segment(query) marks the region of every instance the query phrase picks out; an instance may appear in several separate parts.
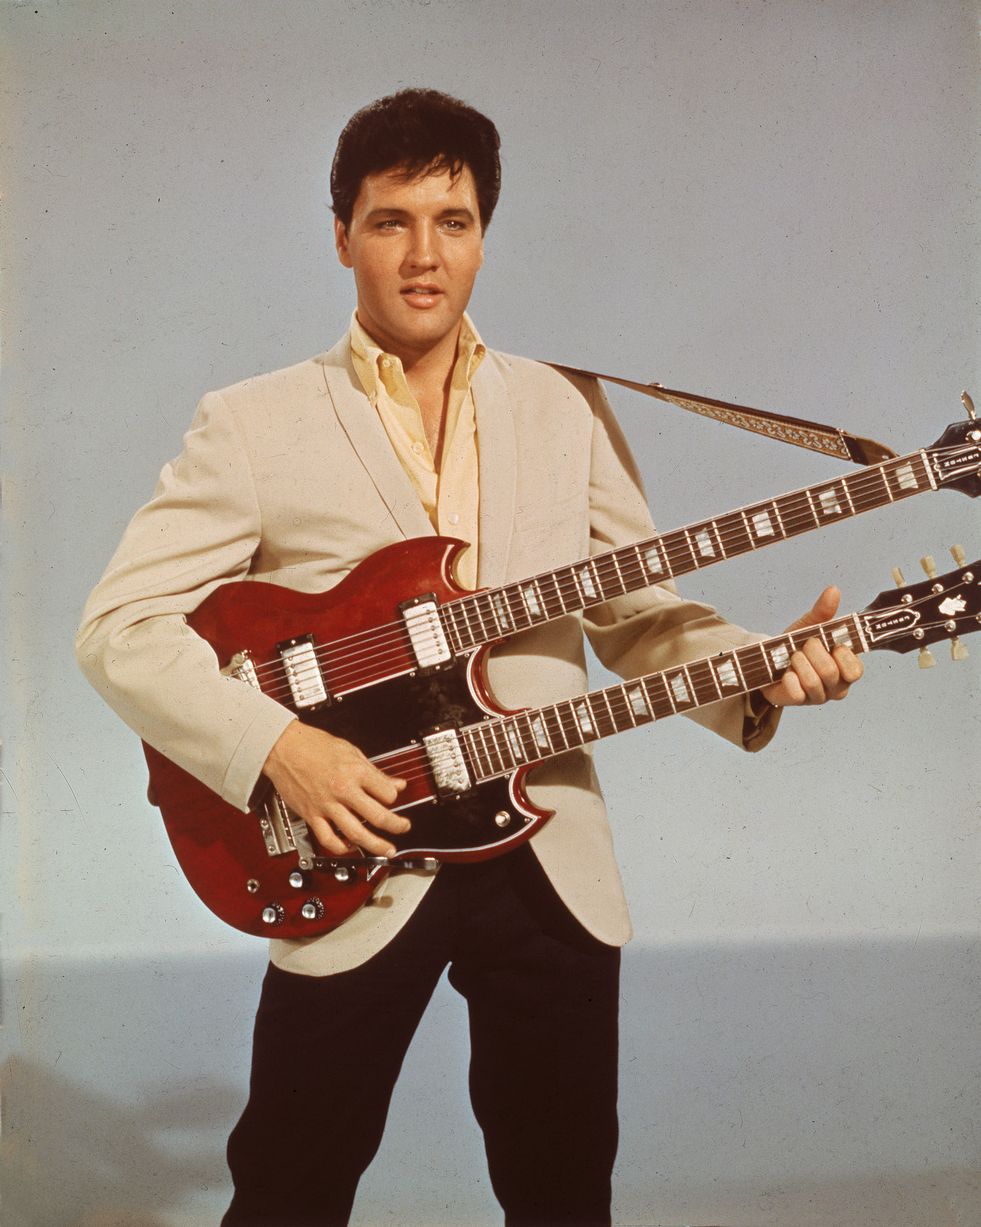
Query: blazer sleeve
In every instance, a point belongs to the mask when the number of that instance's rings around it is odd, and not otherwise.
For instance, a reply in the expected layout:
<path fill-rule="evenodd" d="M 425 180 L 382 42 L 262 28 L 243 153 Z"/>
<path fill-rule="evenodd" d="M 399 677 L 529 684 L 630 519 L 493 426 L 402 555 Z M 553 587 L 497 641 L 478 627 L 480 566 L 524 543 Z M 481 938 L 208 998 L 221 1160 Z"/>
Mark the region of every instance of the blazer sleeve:
<path fill-rule="evenodd" d="M 214 651 L 187 626 L 185 617 L 219 584 L 246 576 L 261 535 L 260 514 L 247 450 L 234 416 L 220 393 L 210 393 L 201 401 L 179 457 L 164 467 L 151 501 L 136 513 L 108 567 L 86 604 L 75 643 L 81 671 L 136 734 L 243 811 L 270 749 L 293 716 L 289 710 L 248 684 L 222 675 Z"/>
<path fill-rule="evenodd" d="M 711 606 L 681 598 L 670 581 L 612 599 L 585 612 L 584 629 L 602 664 L 624 677 L 634 677 L 764 639 L 724 620 Z M 639 471 L 601 386 L 593 379 L 580 385 L 594 412 L 590 480 L 590 553 L 595 554 L 654 536 L 656 531 L 651 518 Z M 747 701 L 739 696 L 689 712 L 690 718 L 744 748 L 755 751 L 767 744 L 774 734 L 780 716 L 776 708 L 769 708 L 762 716 L 753 716 Z"/>

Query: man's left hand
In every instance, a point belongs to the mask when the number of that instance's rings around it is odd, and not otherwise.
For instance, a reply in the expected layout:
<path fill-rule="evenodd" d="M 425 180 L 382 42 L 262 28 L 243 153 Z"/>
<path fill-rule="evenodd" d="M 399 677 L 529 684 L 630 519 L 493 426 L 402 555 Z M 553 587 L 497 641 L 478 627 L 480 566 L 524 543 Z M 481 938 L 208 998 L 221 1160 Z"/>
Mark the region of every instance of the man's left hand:
<path fill-rule="evenodd" d="M 848 647 L 838 646 L 830 653 L 818 637 L 807 640 L 802 649 L 793 653 L 786 673 L 778 681 L 759 692 L 775 707 L 822 704 L 829 700 L 839 700 L 845 698 L 851 685 L 860 679 L 863 673 L 863 665 Z M 786 628 L 786 632 L 795 632 L 834 618 L 840 601 L 840 591 L 832 586 L 823 591 L 811 609 Z"/>

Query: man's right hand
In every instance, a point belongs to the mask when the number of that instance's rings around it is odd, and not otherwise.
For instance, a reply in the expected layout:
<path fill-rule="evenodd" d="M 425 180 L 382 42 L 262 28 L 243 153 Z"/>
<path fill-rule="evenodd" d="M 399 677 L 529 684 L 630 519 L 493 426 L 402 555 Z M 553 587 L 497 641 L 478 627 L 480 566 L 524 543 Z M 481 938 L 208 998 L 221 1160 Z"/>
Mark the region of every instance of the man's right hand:
<path fill-rule="evenodd" d="M 392 856 L 397 849 L 374 830 L 400 834 L 411 828 L 408 820 L 390 810 L 407 781 L 382 773 L 355 745 L 295 719 L 283 732 L 266 759 L 263 771 L 289 808 L 306 822 L 318 843 L 329 853 L 343 855 L 356 845 L 371 855 Z"/>

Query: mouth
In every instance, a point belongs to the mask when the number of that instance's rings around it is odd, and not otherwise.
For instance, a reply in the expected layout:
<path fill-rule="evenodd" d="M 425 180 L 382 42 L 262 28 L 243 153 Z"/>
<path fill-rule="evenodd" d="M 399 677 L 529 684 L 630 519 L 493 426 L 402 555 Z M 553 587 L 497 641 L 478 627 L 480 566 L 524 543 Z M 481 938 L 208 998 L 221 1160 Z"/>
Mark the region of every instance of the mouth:
<path fill-rule="evenodd" d="M 416 309 L 427 309 L 436 305 L 443 295 L 443 291 L 431 283 L 421 283 L 407 286 L 399 292 L 407 304 Z"/>

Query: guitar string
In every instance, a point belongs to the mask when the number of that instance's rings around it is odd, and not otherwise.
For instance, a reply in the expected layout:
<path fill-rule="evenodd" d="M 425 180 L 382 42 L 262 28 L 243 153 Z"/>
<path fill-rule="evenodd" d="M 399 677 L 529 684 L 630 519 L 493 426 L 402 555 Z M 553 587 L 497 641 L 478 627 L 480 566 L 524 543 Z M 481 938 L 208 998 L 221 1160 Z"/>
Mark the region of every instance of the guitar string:
<path fill-rule="evenodd" d="M 890 468 L 897 469 L 923 459 L 916 453 L 880 465 L 874 473 L 856 474 L 724 514 L 716 520 L 705 521 L 599 555 L 536 577 L 489 591 L 467 594 L 444 603 L 440 608 L 451 620 L 459 638 L 462 629 L 470 630 L 464 604 L 470 601 L 482 635 L 489 639 L 509 630 L 508 626 L 499 629 L 492 599 L 496 595 L 509 616 L 514 617 L 506 592 L 528 588 L 545 576 L 557 591 L 557 599 L 569 609 L 565 595 L 573 596 L 575 605 L 585 608 L 574 577 L 559 576 L 560 572 L 581 573 L 593 569 L 601 588 L 623 575 L 631 583 L 640 576 L 642 583 L 650 582 L 649 571 L 634 558 L 617 565 L 614 555 L 661 551 L 673 572 L 681 575 L 710 564 L 704 554 L 701 567 L 688 537 L 702 533 L 716 536 L 723 552 L 737 540 L 744 545 L 749 537 L 751 550 L 771 541 L 753 540 L 744 519 L 755 515 L 775 516 L 784 532 L 772 531 L 773 542 L 819 526 L 813 494 L 832 493 L 838 506 L 825 511 L 825 515 L 849 517 L 885 504 L 882 498 L 867 508 L 851 508 L 857 497 L 860 501 L 873 484 L 881 491 L 886 490 L 885 472 Z M 393 621 L 312 649 L 318 662 L 331 670 L 333 689 L 353 688 L 362 680 L 357 673 L 342 673 L 343 667 L 368 662 L 378 646 L 406 649 L 407 632 L 403 621 Z M 895 493 L 888 487 L 894 498 L 907 497 L 926 488 L 917 485 L 915 489 L 901 488 Z M 283 668 L 278 660 L 256 666 L 257 674 Z M 841 506 L 841 492 L 835 488 L 846 483 L 848 506 Z M 488 616 L 496 634 L 487 637 L 483 622 Z M 738 519 L 738 528 L 727 528 L 718 522 Z M 340 645 L 353 641 L 354 650 L 343 650 Z M 487 615 L 482 615 L 478 604 L 483 601 Z M 555 599 L 541 594 L 547 605 Z M 598 593 L 597 599 L 610 599 Z M 299 676 L 302 665 L 294 672 Z M 563 612 L 556 608 L 554 616 Z M 722 560 L 713 555 L 712 561 Z"/>
<path fill-rule="evenodd" d="M 378 680 L 378 670 L 401 665 L 400 671 L 407 671 L 414 666 L 407 654 L 404 626 L 392 623 L 397 629 L 397 634 L 365 634 L 364 639 L 376 638 L 381 642 L 368 650 L 336 654 L 331 643 L 310 653 L 313 659 L 293 667 L 296 691 L 302 693 L 304 686 L 321 683 L 321 665 L 328 670 L 330 687 L 336 692 L 353 689 L 363 683 Z M 600 556 L 590 562 L 584 561 L 570 569 L 583 570 L 588 566 L 593 570 L 598 591 L 605 591 L 614 584 L 618 590 L 596 599 L 608 599 L 619 594 L 625 586 L 629 592 L 638 584 L 650 584 L 650 571 L 636 559 L 618 564 L 609 556 Z M 686 562 L 690 571 L 693 551 L 688 543 L 673 545 L 664 538 L 652 539 L 651 548 L 659 547 L 675 574 L 685 574 L 680 564 Z M 780 519 L 786 533 L 773 535 L 775 541 L 791 534 L 801 521 L 786 507 Z M 574 593 L 579 608 L 587 607 L 580 596 L 580 586 L 571 579 L 555 585 L 560 594 Z M 292 696 L 293 689 L 287 680 L 265 690 L 274 698 Z M 543 595 L 543 602 L 550 610 L 554 604 L 555 616 L 560 614 L 559 605 Z M 563 613 L 571 608 L 573 601 L 566 599 L 562 601 Z M 444 612 L 454 603 L 475 597 L 468 596 L 442 606 Z M 273 662 L 266 670 L 282 670 L 283 666 Z M 813 516 L 808 508 L 806 518 L 813 525 Z M 744 541 L 747 533 L 745 529 L 737 536 Z M 725 542 L 725 534 L 716 529 L 719 537 Z M 630 554 L 636 547 L 622 547 Z"/>
<path fill-rule="evenodd" d="M 682 673 L 682 667 L 660 671 L 543 707 L 525 710 L 511 715 L 494 716 L 458 729 L 457 745 L 476 784 L 542 760 L 527 757 L 526 743 L 522 738 L 518 722 L 542 718 L 550 748 L 542 757 L 553 757 L 614 733 L 719 701 L 718 667 L 735 656 L 744 682 L 726 698 L 767 686 L 787 669 L 770 667 L 766 656 L 782 645 L 796 651 L 795 639 L 801 643 L 820 632 L 827 646 L 834 646 L 834 632 L 842 627 L 852 629 L 858 614 L 849 614 L 810 628 L 757 643 L 744 645 L 721 658 L 700 658 L 684 666 L 693 700 L 679 709 L 669 695 L 669 676 Z M 407 785 L 431 777 L 433 768 L 452 768 L 457 760 L 453 750 L 430 750 L 417 746 L 401 748 L 377 756 L 371 760 L 387 773 L 407 780 Z M 645 691 L 647 716 L 636 713 L 626 693 L 632 687 L 640 687 Z M 547 730 L 550 716 L 567 744 L 556 749 Z M 655 711 L 657 697 L 650 694 L 650 689 L 663 683 L 667 700 L 663 711 Z M 573 705 L 586 703 L 593 733 L 584 728 Z M 508 763 L 514 756 L 507 730 L 514 729 L 515 738 L 525 755 L 520 761 Z M 614 728 L 602 731 L 609 719 L 593 705 L 606 703 Z M 714 698 L 699 698 L 699 686 L 710 686 Z M 476 737 L 483 737 L 490 746 L 476 747 Z M 627 722 L 619 725 L 613 704 Z M 856 653 L 863 650 L 857 637 L 852 645 Z M 483 770 L 481 756 L 492 770 L 489 774 Z M 495 755 L 503 765 L 499 771 L 493 765 Z M 876 611 L 879 616 L 890 611 Z"/>
<path fill-rule="evenodd" d="M 825 510 L 826 515 L 848 518 L 866 509 L 851 506 L 866 493 L 861 484 L 886 489 L 884 470 L 923 460 L 916 454 L 889 462 L 872 474 L 858 474 L 726 514 L 718 520 L 739 518 L 739 528 L 727 529 L 716 521 L 706 521 L 606 553 L 548 573 L 558 601 L 539 590 L 549 616 L 557 616 L 573 607 L 587 608 L 574 575 L 589 570 L 591 584 L 598 585 L 596 600 L 608 599 L 620 593 L 601 594 L 611 583 L 618 588 L 653 582 L 649 572 L 635 556 L 619 563 L 614 556 L 643 554 L 658 549 L 676 575 L 703 568 L 697 565 L 697 556 L 689 538 L 704 533 L 714 549 L 713 535 L 724 553 L 735 542 L 753 541 L 743 517 L 766 515 L 773 530 L 773 542 L 815 527 L 817 505 L 811 494 L 832 493 L 837 505 Z M 408 654 L 407 634 L 404 622 L 392 622 L 346 638 L 357 641 L 354 650 L 337 651 L 340 639 L 310 650 L 313 660 L 293 667 L 297 691 L 301 692 L 306 681 L 320 681 L 318 664 L 328 669 L 330 686 L 335 691 L 349 690 L 376 678 L 376 670 L 404 662 L 406 670 L 415 666 Z M 529 587 L 535 580 L 526 580 L 487 592 L 466 594 L 440 606 L 451 619 L 457 635 L 461 638 L 458 608 L 469 602 L 484 602 L 496 634 L 485 636 L 488 640 L 508 631 L 495 620 L 491 597 L 497 594 L 510 617 L 515 617 L 505 592 Z M 266 690 L 273 698 L 294 694 L 288 680 Z M 256 667 L 257 675 L 284 670 L 282 663 L 275 661 Z M 915 490 L 904 488 L 893 495 L 897 499 L 923 490 L 918 484 Z M 849 483 L 847 494 L 837 489 L 843 481 Z M 757 540 L 750 548 L 771 542 Z M 530 625 L 546 620 L 533 618 Z M 711 561 L 723 560 L 713 553 Z"/>

